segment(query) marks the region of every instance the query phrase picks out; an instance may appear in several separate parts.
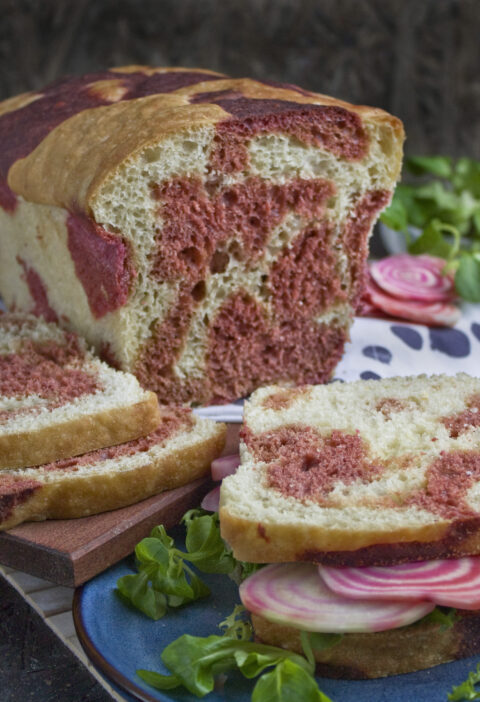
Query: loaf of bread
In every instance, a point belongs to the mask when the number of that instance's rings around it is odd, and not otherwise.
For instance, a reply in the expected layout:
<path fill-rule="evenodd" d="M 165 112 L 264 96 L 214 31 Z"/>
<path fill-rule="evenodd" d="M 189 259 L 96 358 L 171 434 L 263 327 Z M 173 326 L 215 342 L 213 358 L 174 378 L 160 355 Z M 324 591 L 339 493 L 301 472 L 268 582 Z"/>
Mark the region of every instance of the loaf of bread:
<path fill-rule="evenodd" d="M 0 530 L 8 529 L 24 521 L 81 517 L 111 510 L 132 504 L 163 491 L 181 486 L 207 474 L 212 460 L 222 452 L 227 426 L 210 420 L 197 418 L 186 408 L 162 408 L 160 421 L 157 428 L 147 436 L 112 447 L 101 449 L 73 458 L 69 458 L 34 467 L 12 470 L 0 470 Z"/>
<path fill-rule="evenodd" d="M 242 464 L 236 474 L 225 479 L 221 487 L 220 516 L 222 534 L 239 560 L 255 562 L 312 561 L 338 566 L 389 565 L 406 562 L 480 554 L 480 379 L 461 374 L 454 376 L 417 376 L 285 389 L 277 386 L 257 390 L 246 404 L 241 448 Z"/>
<path fill-rule="evenodd" d="M 355 106 L 290 85 L 228 77 L 208 71 L 131 66 L 58 81 L 43 90 L 15 97 L 0 104 L 0 291 L 8 307 L 41 315 L 81 334 L 110 363 L 137 375 L 143 385 L 157 392 L 161 401 L 205 403 L 235 399 L 268 382 L 299 384 L 327 381 L 339 360 L 362 289 L 368 237 L 378 213 L 388 204 L 401 167 L 403 129 L 399 120 L 378 109 Z"/>
<path fill-rule="evenodd" d="M 84 341 L 73 333 L 63 331 L 57 326 L 30 315 L 9 314 L 0 316 L 0 468 L 10 469 L 35 465 L 84 453 L 88 451 L 121 443 L 144 436 L 157 427 L 161 417 L 156 396 L 153 392 L 143 390 L 133 375 L 115 370 L 93 356 L 87 349 Z"/>

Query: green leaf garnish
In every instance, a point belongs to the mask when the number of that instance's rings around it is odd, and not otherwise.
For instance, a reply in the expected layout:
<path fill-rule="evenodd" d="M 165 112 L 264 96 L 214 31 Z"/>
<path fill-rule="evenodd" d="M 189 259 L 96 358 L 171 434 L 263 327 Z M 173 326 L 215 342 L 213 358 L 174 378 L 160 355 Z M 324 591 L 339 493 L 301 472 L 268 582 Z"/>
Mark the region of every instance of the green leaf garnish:
<path fill-rule="evenodd" d="M 454 686 L 451 693 L 447 694 L 448 702 L 459 702 L 465 700 L 480 700 L 480 690 L 475 689 L 475 685 L 480 682 L 480 663 L 479 663 L 475 672 L 470 672 L 466 681 L 457 686 Z"/>
<path fill-rule="evenodd" d="M 447 630 L 453 627 L 458 617 L 456 608 L 435 607 L 432 611 L 417 622 L 412 625 L 429 623 L 440 625 L 440 630 L 443 631 Z"/>
<path fill-rule="evenodd" d="M 381 215 L 381 221 L 390 228 L 405 234 L 408 251 L 413 254 L 428 254 L 446 259 L 450 266 L 449 270 L 456 270 L 455 287 L 460 296 L 469 302 L 480 302 L 480 260 L 477 256 L 480 251 L 480 161 L 462 157 L 454 162 L 450 157 L 436 156 L 414 156 L 405 159 L 405 170 L 408 182 L 402 182 L 397 187 L 390 205 Z M 409 227 L 421 229 L 421 235 L 415 242 L 410 239 Z"/>
<path fill-rule="evenodd" d="M 252 702 L 299 702 L 329 702 L 329 698 L 318 689 L 315 679 L 302 668 L 289 659 L 284 659 L 273 670 L 261 676 L 255 686 L 252 696 Z"/>
<path fill-rule="evenodd" d="M 185 552 L 175 547 L 174 541 L 167 533 L 163 526 L 156 526 L 148 537 L 139 542 L 135 549 L 136 564 L 139 573 L 122 576 L 117 582 L 117 592 L 121 598 L 137 608 L 149 617 L 156 620 L 164 616 L 169 607 L 178 607 L 209 595 L 210 591 L 208 587 L 188 564 L 203 572 L 229 574 L 239 583 L 262 565 L 238 562 L 221 537 L 218 514 L 196 509 L 186 513 L 182 520 L 186 527 Z"/>
<path fill-rule="evenodd" d="M 164 675 L 150 671 L 140 670 L 136 673 L 147 683 L 158 689 L 165 690 L 182 686 L 197 697 L 203 697 L 214 689 L 215 678 L 219 675 L 235 669 L 240 671 L 246 678 L 251 679 L 260 675 L 253 692 L 252 701 L 281 702 L 298 702 L 299 699 L 314 702 L 332 702 L 318 688 L 314 677 L 315 663 L 310 659 L 284 649 L 251 641 L 251 628 L 246 627 L 247 623 L 237 618 L 245 609 L 239 605 L 234 611 L 221 625 L 225 630 L 222 636 L 214 635 L 199 637 L 184 634 L 167 646 L 160 657 L 171 675 Z"/>
<path fill-rule="evenodd" d="M 476 303 L 480 301 L 480 260 L 474 255 L 469 255 L 463 254 L 460 259 L 459 266 L 455 275 L 455 286 L 458 292 L 465 300 Z"/>
<path fill-rule="evenodd" d="M 317 632 L 309 632 L 308 637 L 309 643 L 313 651 L 321 651 L 329 649 L 335 646 L 340 643 L 343 638 L 344 634 L 325 633 Z"/>
<path fill-rule="evenodd" d="M 407 158 L 405 164 L 407 169 L 412 173 L 419 175 L 431 174 L 440 178 L 450 178 L 452 175 L 452 159 L 448 157 L 436 156 L 431 157 L 413 156 Z"/>

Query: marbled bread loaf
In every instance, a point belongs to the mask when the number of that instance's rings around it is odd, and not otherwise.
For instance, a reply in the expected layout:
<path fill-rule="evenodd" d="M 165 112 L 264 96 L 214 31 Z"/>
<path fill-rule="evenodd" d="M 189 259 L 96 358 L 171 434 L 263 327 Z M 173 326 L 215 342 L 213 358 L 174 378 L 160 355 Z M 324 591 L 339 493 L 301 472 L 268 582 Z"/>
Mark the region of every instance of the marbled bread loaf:
<path fill-rule="evenodd" d="M 0 293 L 11 309 L 33 311 L 79 332 L 110 362 L 137 375 L 144 385 L 158 392 L 161 401 L 213 402 L 234 399 L 270 382 L 322 382 L 328 379 L 340 357 L 361 292 L 368 237 L 378 213 L 388 204 L 401 167 L 403 128 L 399 120 L 378 109 L 355 106 L 293 86 L 245 79 L 233 79 L 208 71 L 131 66 L 58 81 L 43 90 L 18 96 L 0 104 Z"/>
<path fill-rule="evenodd" d="M 71 332 L 65 332 L 56 325 L 28 315 L 5 314 L 0 316 L 0 468 L 9 469 L 35 465 L 80 454 L 145 436 L 159 425 L 161 416 L 156 395 L 152 392 L 143 390 L 133 375 L 115 370 L 93 356 L 87 349 L 84 341 Z"/>
<path fill-rule="evenodd" d="M 241 448 L 242 464 L 236 474 L 225 479 L 221 487 L 220 516 L 222 535 L 240 560 L 256 562 L 311 561 L 335 565 L 379 565 L 480 554 L 480 379 L 461 374 L 454 376 L 417 376 L 293 388 L 270 387 L 258 390 L 246 404 Z"/>

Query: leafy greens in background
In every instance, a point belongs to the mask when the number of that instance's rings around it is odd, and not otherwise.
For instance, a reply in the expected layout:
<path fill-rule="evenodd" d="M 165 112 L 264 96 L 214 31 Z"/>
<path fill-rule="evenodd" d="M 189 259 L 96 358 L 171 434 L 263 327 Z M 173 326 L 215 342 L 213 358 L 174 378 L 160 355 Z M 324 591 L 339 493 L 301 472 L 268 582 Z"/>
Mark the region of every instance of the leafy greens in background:
<path fill-rule="evenodd" d="M 390 205 L 381 216 L 381 221 L 390 228 L 404 233 L 407 238 L 409 252 L 413 254 L 425 253 L 446 259 L 448 269 L 455 271 L 455 284 L 458 294 L 467 301 L 480 303 L 480 162 L 467 158 L 453 159 L 441 156 L 423 157 L 418 156 L 405 158 L 405 172 L 409 175 L 408 182 L 402 182 L 397 187 Z M 418 239 L 412 240 L 408 227 L 420 229 L 421 233 Z"/>

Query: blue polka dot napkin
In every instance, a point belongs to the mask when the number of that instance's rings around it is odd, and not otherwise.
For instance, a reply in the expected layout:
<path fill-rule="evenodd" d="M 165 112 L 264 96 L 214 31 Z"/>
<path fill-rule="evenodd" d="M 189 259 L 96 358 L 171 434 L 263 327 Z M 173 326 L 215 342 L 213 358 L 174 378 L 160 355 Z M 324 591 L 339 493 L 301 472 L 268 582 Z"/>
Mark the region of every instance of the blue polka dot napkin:
<path fill-rule="evenodd" d="M 368 318 L 356 318 L 351 330 L 351 341 L 346 345 L 344 355 L 336 370 L 334 379 L 341 381 L 422 374 L 444 373 L 450 375 L 462 372 L 475 376 L 480 376 L 480 305 L 463 305 L 462 310 L 462 318 L 454 328 L 430 327 L 398 321 Z M 213 418 L 219 421 L 238 422 L 242 420 L 243 400 L 232 404 L 202 408 L 194 411 L 201 416 Z"/>

